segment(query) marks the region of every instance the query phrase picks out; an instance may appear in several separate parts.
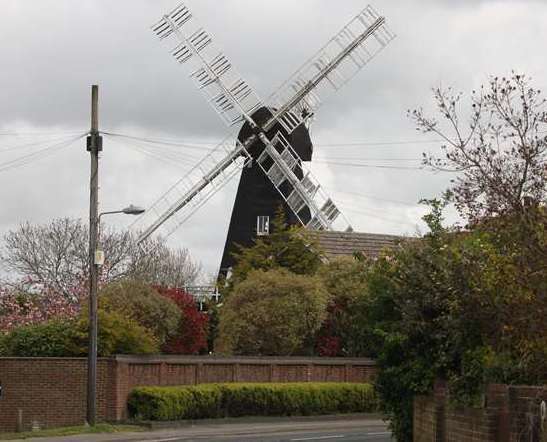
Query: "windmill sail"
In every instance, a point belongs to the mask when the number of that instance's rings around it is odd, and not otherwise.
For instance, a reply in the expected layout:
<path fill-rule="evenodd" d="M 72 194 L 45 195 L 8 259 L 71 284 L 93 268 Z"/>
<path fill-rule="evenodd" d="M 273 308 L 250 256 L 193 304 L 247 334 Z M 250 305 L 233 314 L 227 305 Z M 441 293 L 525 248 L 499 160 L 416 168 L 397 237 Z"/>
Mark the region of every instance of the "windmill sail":
<path fill-rule="evenodd" d="M 267 135 L 278 122 L 289 135 L 301 124 L 307 115 L 313 114 L 324 100 L 348 81 L 396 36 L 386 27 L 385 18 L 379 16 L 370 5 L 362 11 L 285 83 L 269 100 L 274 113 L 269 120 L 259 126 L 252 116 L 265 106 L 258 96 L 214 43 L 208 32 L 199 25 L 188 8 L 181 4 L 152 26 L 153 32 L 162 40 L 169 42 L 171 54 L 179 63 L 190 66 L 190 77 L 223 121 L 230 127 L 246 121 L 253 130 L 247 139 L 237 141 L 235 147 L 225 141 L 195 167 L 188 176 L 178 182 L 153 205 L 154 206 L 133 225 L 143 231 L 138 241 L 143 241 L 162 225 L 167 224 L 167 235 L 171 233 L 253 158 L 253 149 L 262 144 L 263 149 L 256 152 L 256 162 L 300 221 L 310 229 L 338 230 L 340 221 L 345 229 L 350 228 L 333 201 L 323 191 L 313 176 L 305 167 L 285 136 L 280 131 L 271 141 Z"/>
<path fill-rule="evenodd" d="M 386 24 L 385 18 L 381 16 L 369 5 L 362 11 L 332 39 L 307 62 L 269 98 L 268 102 L 277 110 L 270 123 L 273 125 L 277 119 L 289 133 L 301 124 L 303 116 L 312 115 L 323 102 L 351 79 L 395 37 Z"/>
<path fill-rule="evenodd" d="M 332 201 L 323 191 L 321 187 L 313 175 L 301 161 L 299 157 L 282 133 L 278 132 L 270 144 L 266 146 L 264 150 L 257 160 L 258 164 L 284 199 L 293 212 L 298 218 L 301 224 L 313 230 L 347 230 L 351 228 L 347 221 Z M 307 222 L 304 214 L 312 218 Z"/>
<path fill-rule="evenodd" d="M 198 89 L 203 93 L 209 103 L 225 123 L 230 127 L 242 122 L 245 118 L 248 122 L 251 114 L 263 106 L 259 97 L 243 78 L 228 59 L 216 45 L 207 31 L 200 26 L 187 7 L 181 4 L 151 27 L 153 31 L 161 40 L 165 40 L 171 45 L 176 44 L 170 50 L 172 56 L 180 63 L 189 66 L 190 76 Z"/>
<path fill-rule="evenodd" d="M 164 194 L 142 215 L 130 227 L 140 232 L 138 242 L 141 243 L 163 225 L 163 231 L 166 237 L 170 235 L 197 210 L 235 176 L 250 160 L 250 156 L 244 144 L 237 142 L 234 149 L 231 135 L 221 143 L 195 166 L 186 176 L 178 181 Z"/>

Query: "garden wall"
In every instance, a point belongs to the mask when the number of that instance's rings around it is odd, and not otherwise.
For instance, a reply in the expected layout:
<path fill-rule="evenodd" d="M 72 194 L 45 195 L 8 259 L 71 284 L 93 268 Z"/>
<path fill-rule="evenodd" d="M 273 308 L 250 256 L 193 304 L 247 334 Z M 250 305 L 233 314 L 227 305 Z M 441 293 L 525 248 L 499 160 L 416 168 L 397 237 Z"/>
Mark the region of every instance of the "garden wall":
<path fill-rule="evenodd" d="M 329 358 L 255 358 L 249 357 L 231 358 L 179 356 L 118 356 L 111 358 L 100 358 L 98 365 L 98 420 L 111 422 L 122 421 L 127 417 L 127 397 L 131 389 L 136 386 L 177 385 L 223 382 L 366 382 L 371 380 L 376 371 L 375 362 L 369 359 Z M 0 382 L 2 389 L 0 400 L 0 431 L 12 431 L 16 430 L 18 410 L 23 410 L 23 429 L 30 429 L 34 422 L 42 428 L 81 424 L 85 421 L 87 360 L 83 358 L 0 358 Z"/>
<path fill-rule="evenodd" d="M 512 386 L 495 384 L 489 385 L 485 394 L 482 407 L 478 408 L 464 407 L 456 407 L 449 402 L 445 384 L 438 382 L 435 387 L 433 395 L 417 397 L 414 402 L 414 442 L 547 442 L 547 422 L 541 422 L 541 413 L 540 409 L 542 401 L 547 402 L 547 386 Z"/>

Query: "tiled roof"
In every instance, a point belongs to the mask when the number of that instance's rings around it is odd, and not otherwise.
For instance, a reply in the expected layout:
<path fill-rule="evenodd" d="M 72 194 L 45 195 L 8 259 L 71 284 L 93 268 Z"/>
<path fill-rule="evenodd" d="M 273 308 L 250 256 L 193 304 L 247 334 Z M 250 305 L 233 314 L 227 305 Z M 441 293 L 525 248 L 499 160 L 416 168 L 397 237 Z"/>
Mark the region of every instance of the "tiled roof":
<path fill-rule="evenodd" d="M 351 256 L 357 253 L 362 253 L 366 256 L 372 258 L 377 258 L 382 250 L 394 247 L 406 237 L 392 235 L 352 232 L 315 231 L 312 235 L 317 237 L 321 250 L 326 254 L 327 258 L 331 258 L 343 256 Z"/>

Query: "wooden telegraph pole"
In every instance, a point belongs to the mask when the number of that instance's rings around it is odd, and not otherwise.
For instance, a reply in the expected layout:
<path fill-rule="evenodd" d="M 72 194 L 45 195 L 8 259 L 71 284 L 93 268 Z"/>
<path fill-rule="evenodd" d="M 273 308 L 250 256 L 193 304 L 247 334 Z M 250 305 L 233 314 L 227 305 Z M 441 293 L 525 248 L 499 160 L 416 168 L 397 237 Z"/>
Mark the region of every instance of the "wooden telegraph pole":
<path fill-rule="evenodd" d="M 90 153 L 91 159 L 90 191 L 89 244 L 89 272 L 90 276 L 89 285 L 89 319 L 88 342 L 87 399 L 87 423 L 93 427 L 96 423 L 96 401 L 97 365 L 97 330 L 98 326 L 97 317 L 97 301 L 98 267 L 96 263 L 96 255 L 98 235 L 98 174 L 99 152 L 102 151 L 102 138 L 99 134 L 98 125 L 98 86 L 93 84 L 92 89 L 91 116 L 91 127 L 90 134 L 87 138 L 87 149 Z"/>

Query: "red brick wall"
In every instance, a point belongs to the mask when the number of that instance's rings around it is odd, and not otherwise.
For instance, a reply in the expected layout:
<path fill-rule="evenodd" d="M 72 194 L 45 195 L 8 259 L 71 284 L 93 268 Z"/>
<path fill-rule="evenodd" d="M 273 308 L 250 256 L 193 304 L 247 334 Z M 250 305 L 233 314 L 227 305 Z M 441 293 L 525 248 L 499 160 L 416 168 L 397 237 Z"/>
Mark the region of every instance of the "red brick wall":
<path fill-rule="evenodd" d="M 85 419 L 87 363 L 85 359 L 69 358 L 0 358 L 0 381 L 2 385 L 2 397 L 0 397 L 0 431 L 15 431 L 18 411 L 22 409 L 24 429 L 30 429 L 34 421 L 41 427 L 83 424 Z M 98 383 L 97 387 L 98 403 L 97 407 L 98 415 L 101 420 L 111 420 L 114 416 L 115 392 L 114 361 L 102 359 L 98 363 Z"/>
<path fill-rule="evenodd" d="M 100 358 L 98 366 L 98 419 L 102 421 L 119 421 L 126 418 L 126 401 L 129 393 L 134 386 L 178 385 L 219 382 L 298 382 L 317 381 L 364 382 L 372 379 L 376 369 L 373 361 L 365 359 L 329 358 L 227 358 L 168 356 L 148 357 L 118 356 L 113 358 Z M 28 430 L 35 420 L 41 428 L 83 424 L 85 419 L 87 360 L 82 358 L 0 358 L 0 380 L 4 392 L 0 400 L 0 431 L 15 431 L 18 409 L 23 410 L 23 426 Z"/>
<path fill-rule="evenodd" d="M 541 429 L 540 414 L 540 405 L 542 401 L 547 401 L 547 386 L 520 386 L 492 385 L 488 386 L 483 406 L 479 408 L 463 407 L 456 407 L 450 404 L 443 385 L 438 383 L 432 396 L 417 397 L 414 402 L 414 415 L 413 419 L 414 435 L 415 442 L 519 442 L 524 441 L 547 442 L 547 422 L 544 423 L 544 430 Z"/>

